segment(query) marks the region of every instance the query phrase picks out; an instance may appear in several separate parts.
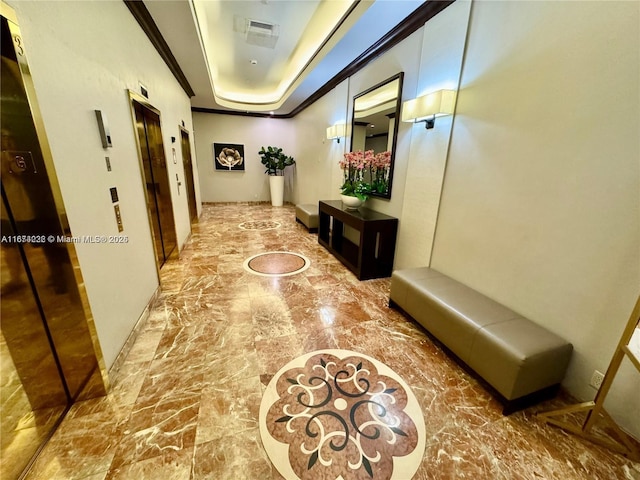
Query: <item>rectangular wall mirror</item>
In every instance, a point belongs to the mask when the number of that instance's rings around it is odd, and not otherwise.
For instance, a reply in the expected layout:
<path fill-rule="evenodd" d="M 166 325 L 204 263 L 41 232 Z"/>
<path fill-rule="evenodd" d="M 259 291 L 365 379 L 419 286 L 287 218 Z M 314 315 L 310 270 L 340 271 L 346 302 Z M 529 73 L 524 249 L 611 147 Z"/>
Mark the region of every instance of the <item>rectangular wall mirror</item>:
<path fill-rule="evenodd" d="M 361 151 L 373 150 L 375 155 L 386 151 L 391 152 L 389 156 L 379 156 L 376 165 L 372 166 L 365 174 L 365 180 L 373 186 L 372 196 L 387 198 L 391 198 L 391 192 L 397 135 L 396 123 L 399 119 L 402 91 L 403 71 L 392 77 L 354 96 L 353 103 L 353 109 L 351 143 L 351 151 Z"/>

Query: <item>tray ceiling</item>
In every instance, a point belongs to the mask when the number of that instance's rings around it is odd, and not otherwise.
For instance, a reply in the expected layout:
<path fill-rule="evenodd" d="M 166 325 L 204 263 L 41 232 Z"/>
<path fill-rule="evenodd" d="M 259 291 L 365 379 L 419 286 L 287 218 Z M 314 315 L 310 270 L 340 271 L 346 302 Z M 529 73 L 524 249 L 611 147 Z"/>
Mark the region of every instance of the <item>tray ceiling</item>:
<path fill-rule="evenodd" d="M 192 106 L 198 108 L 270 113 L 281 115 L 288 114 L 424 3 L 424 0 L 387 0 L 365 1 L 337 0 L 176 0 L 161 1 L 145 0 L 144 3 L 195 94 L 191 99 Z"/>

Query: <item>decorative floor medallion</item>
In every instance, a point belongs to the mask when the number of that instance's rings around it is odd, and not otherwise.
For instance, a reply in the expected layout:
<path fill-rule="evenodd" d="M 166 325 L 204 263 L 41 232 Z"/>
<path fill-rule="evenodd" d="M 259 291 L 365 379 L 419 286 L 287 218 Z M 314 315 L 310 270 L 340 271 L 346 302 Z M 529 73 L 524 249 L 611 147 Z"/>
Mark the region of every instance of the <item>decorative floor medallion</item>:
<path fill-rule="evenodd" d="M 304 271 L 310 267 L 310 260 L 304 256 L 300 254 L 289 252 L 268 252 L 249 257 L 243 264 L 245 270 L 258 275 L 276 277 L 293 275 Z"/>
<path fill-rule="evenodd" d="M 381 362 L 362 354 L 345 350 L 321 350 L 301 356 L 285 365 L 272 379 L 265 391 L 260 408 L 259 424 L 262 442 L 272 463 L 287 480 L 313 480 L 320 479 L 335 480 L 388 479 L 407 480 L 412 478 L 421 463 L 425 447 L 425 425 L 420 406 L 407 384 L 392 370 Z"/>
<path fill-rule="evenodd" d="M 238 225 L 239 229 L 248 230 L 260 231 L 276 229 L 282 225 L 280 223 L 275 221 L 264 220 L 262 221 L 250 221 L 244 222 Z"/>

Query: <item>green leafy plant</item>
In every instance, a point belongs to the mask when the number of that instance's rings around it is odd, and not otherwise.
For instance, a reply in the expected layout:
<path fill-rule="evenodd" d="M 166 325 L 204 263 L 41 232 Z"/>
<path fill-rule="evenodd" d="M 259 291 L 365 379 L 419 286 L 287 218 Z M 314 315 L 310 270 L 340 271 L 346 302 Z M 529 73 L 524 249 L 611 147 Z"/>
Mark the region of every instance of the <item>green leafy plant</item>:
<path fill-rule="evenodd" d="M 284 175 L 285 168 L 295 164 L 294 158 L 284 154 L 282 148 L 269 146 L 266 148 L 261 146 L 261 150 L 258 152 L 261 157 L 261 162 L 266 168 L 265 173 L 272 176 L 280 175 Z"/>
<path fill-rule="evenodd" d="M 341 193 L 344 195 L 356 197 L 363 201 L 367 200 L 372 192 L 371 186 L 367 183 L 362 181 L 357 180 L 355 181 L 345 181 L 341 187 Z"/>

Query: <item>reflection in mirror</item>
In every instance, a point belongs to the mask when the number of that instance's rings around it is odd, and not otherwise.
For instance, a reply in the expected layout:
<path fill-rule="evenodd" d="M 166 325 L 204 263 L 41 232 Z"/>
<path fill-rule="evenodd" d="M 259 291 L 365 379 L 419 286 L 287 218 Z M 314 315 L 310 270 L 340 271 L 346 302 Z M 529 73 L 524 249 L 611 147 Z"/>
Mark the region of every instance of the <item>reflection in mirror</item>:
<path fill-rule="evenodd" d="M 390 155 L 378 155 L 379 165 L 371 167 L 365 175 L 365 181 L 373 186 L 373 191 L 370 195 L 386 198 L 391 198 L 391 192 L 397 133 L 396 122 L 399 117 L 402 91 L 403 71 L 396 75 L 355 96 L 354 95 L 352 126 L 351 148 L 354 152 L 360 150 L 364 151 L 373 150 L 376 155 L 389 151 Z"/>

